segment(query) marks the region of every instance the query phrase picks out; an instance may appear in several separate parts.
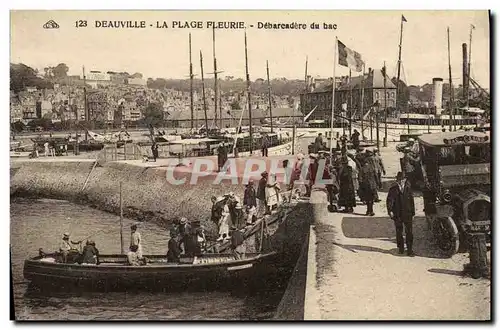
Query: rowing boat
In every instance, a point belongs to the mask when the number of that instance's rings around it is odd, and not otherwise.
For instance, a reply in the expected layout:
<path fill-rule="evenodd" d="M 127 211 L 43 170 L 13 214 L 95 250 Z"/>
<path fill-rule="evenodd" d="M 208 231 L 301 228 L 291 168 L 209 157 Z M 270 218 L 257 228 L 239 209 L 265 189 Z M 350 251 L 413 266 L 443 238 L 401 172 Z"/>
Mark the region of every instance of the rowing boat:
<path fill-rule="evenodd" d="M 232 254 L 207 254 L 193 258 L 181 257 L 180 263 L 168 263 L 164 255 L 146 255 L 148 263 L 142 266 L 129 266 L 125 255 L 99 255 L 99 265 L 73 263 L 75 264 L 56 263 L 56 254 L 49 254 L 32 258 L 25 261 L 24 266 L 24 277 L 33 284 L 42 288 L 49 286 L 65 287 L 72 288 L 76 287 L 111 288 L 123 287 L 146 288 L 154 287 L 177 288 L 201 284 L 205 289 L 209 287 L 217 289 L 235 283 L 240 285 L 254 278 L 264 278 L 268 275 L 276 272 L 279 261 L 279 255 L 275 252 L 262 254 L 250 253 L 242 260 L 236 260 Z"/>

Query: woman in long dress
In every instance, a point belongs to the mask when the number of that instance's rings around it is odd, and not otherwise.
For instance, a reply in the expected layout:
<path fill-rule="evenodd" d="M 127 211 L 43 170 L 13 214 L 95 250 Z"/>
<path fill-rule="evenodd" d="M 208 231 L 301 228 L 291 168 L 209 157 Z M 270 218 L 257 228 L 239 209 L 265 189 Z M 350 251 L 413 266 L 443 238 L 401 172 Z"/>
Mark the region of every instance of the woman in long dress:
<path fill-rule="evenodd" d="M 342 164 L 338 174 L 340 189 L 339 198 L 338 203 L 339 207 L 345 207 L 344 212 L 349 213 L 353 213 L 353 209 L 356 205 L 355 194 L 355 189 L 353 184 L 352 169 L 349 165 L 348 161 L 347 156 L 342 156 Z"/>
<path fill-rule="evenodd" d="M 276 205 L 276 207 L 279 205 L 280 201 L 279 193 L 280 189 L 278 185 L 278 183 L 276 179 L 276 175 L 272 174 L 269 177 L 268 183 L 266 189 L 266 199 L 269 210 L 272 210 Z"/>
<path fill-rule="evenodd" d="M 219 237 L 216 241 L 222 241 L 229 238 L 229 230 L 230 212 L 229 205 L 230 201 L 231 200 L 227 199 L 225 204 L 224 204 L 219 225 Z"/>

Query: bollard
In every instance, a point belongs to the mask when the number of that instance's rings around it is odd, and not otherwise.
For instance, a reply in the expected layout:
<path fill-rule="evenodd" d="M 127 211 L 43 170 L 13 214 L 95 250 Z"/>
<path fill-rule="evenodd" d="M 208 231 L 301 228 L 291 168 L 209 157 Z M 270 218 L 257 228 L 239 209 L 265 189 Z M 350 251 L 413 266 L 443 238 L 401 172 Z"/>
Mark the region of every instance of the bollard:
<path fill-rule="evenodd" d="M 383 139 L 383 147 L 387 147 L 387 139 L 385 136 Z"/>
<path fill-rule="evenodd" d="M 484 233 L 470 233 L 469 236 L 469 252 L 470 263 L 464 266 L 464 271 L 469 274 L 476 279 L 482 277 L 489 277 L 489 269 L 487 255 L 486 239 Z"/>

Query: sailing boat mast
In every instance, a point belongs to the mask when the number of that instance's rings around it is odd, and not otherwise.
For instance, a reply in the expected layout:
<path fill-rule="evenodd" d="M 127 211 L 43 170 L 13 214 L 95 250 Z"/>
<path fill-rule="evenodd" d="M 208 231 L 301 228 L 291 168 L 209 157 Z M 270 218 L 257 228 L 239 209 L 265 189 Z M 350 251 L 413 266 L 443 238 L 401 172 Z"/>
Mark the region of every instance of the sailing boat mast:
<path fill-rule="evenodd" d="M 214 73 L 214 113 L 217 114 L 218 106 L 218 78 L 217 63 L 216 56 L 215 35 L 215 27 L 213 27 L 212 32 L 213 30 L 213 35 L 212 33 L 213 39 L 213 52 L 214 70 L 213 75 Z M 221 130 L 222 128 L 223 122 L 222 113 L 222 109 L 220 109 L 220 122 L 219 126 Z"/>
<path fill-rule="evenodd" d="M 88 112 L 87 95 L 86 81 L 85 68 L 86 67 L 82 66 L 83 76 L 84 86 L 83 90 L 84 94 L 84 115 L 86 123 L 87 126 L 90 121 L 90 117 Z M 85 130 L 85 140 L 89 139 L 88 138 L 88 132 L 86 128 Z"/>
<path fill-rule="evenodd" d="M 306 56 L 305 67 L 305 76 L 304 80 L 305 84 L 305 91 L 303 99 L 304 101 L 304 106 L 300 105 L 302 106 L 302 111 L 304 111 L 304 108 L 307 108 L 305 103 L 307 99 L 307 95 L 309 91 L 308 76 L 308 56 Z M 292 113 L 294 117 L 295 115 L 295 106 Z M 295 123 L 295 120 L 294 121 Z"/>
<path fill-rule="evenodd" d="M 269 67 L 267 59 L 266 61 L 267 79 L 268 85 L 268 89 L 269 107 L 270 116 L 271 126 L 271 133 L 273 133 L 273 121 L 272 110 L 271 87 L 269 73 Z"/>
<path fill-rule="evenodd" d="M 205 124 L 206 134 L 208 138 L 208 132 L 209 128 L 208 123 L 207 108 L 206 104 L 205 89 L 204 77 L 203 68 L 203 58 L 201 50 L 200 51 L 200 62 L 201 70 L 202 88 L 202 92 L 203 104 L 205 120 Z"/>
<path fill-rule="evenodd" d="M 396 108 L 398 108 L 399 90 L 399 86 L 401 70 L 401 62 L 402 44 L 403 28 L 403 24 L 406 20 L 402 14 L 401 19 L 400 38 L 399 43 L 398 62 L 397 71 L 396 92 Z M 408 133 L 410 132 L 409 119 L 409 109 L 408 107 L 407 116 L 407 129 Z"/>
<path fill-rule="evenodd" d="M 467 110 L 469 110 L 469 98 L 470 80 L 470 76 L 471 62 L 471 58 L 472 38 L 472 31 L 475 27 L 471 24 L 470 32 L 469 49 L 468 59 L 467 78 L 467 86 L 464 86 L 465 89 L 466 87 L 466 97 L 467 95 L 466 102 Z"/>
<path fill-rule="evenodd" d="M 448 52 L 449 72 L 449 94 L 450 92 L 449 99 L 449 130 L 452 131 L 452 123 L 454 112 L 453 87 L 452 80 L 451 65 L 450 44 L 450 30 L 448 26 L 447 30 L 448 48 Z"/>
<path fill-rule="evenodd" d="M 193 66 L 192 62 L 191 33 L 189 33 L 189 59 L 190 65 L 189 63 L 190 77 L 190 101 L 191 121 L 191 130 L 193 130 L 194 126 L 194 110 L 193 91 Z"/>
<path fill-rule="evenodd" d="M 246 28 L 244 33 L 245 55 L 245 68 L 246 72 L 247 92 L 248 109 L 249 113 L 249 124 L 250 144 L 249 151 L 251 156 L 253 153 L 253 139 L 252 118 L 251 100 L 250 85 L 250 79 L 248 67 L 248 63 L 247 44 L 247 39 Z"/>

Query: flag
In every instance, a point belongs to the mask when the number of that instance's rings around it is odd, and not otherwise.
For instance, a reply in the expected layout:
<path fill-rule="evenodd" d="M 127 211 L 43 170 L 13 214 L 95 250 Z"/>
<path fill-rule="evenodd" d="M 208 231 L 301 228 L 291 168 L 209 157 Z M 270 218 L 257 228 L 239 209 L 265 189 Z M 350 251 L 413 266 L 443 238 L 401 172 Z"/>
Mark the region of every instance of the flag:
<path fill-rule="evenodd" d="M 339 57 L 338 64 L 349 68 L 358 72 L 362 72 L 364 63 L 359 53 L 350 49 L 343 44 L 339 39 L 338 41 L 338 53 Z"/>
<path fill-rule="evenodd" d="M 401 18 L 403 22 L 407 22 L 406 17 L 405 19 L 404 15 L 402 15 L 402 18 Z"/>
<path fill-rule="evenodd" d="M 471 25 L 471 28 L 474 29 L 475 29 L 475 27 L 472 23 Z"/>

